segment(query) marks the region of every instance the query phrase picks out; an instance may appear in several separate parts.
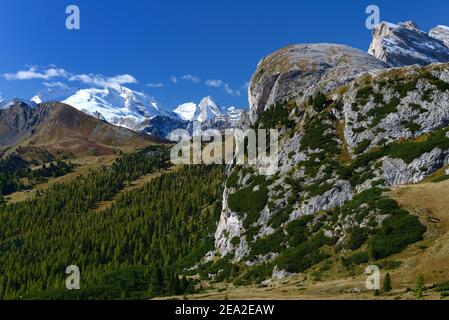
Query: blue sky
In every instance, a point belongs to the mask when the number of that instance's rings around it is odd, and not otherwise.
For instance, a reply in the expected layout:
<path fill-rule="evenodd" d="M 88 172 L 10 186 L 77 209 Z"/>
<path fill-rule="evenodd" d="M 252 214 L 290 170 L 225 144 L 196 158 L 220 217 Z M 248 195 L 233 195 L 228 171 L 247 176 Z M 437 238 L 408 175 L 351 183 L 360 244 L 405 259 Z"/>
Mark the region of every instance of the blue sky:
<path fill-rule="evenodd" d="M 407 1 L 371 1 L 351 0 L 341 1 L 261 0 L 209 1 L 139 0 L 115 1 L 96 0 L 0 0 L 0 88 L 3 98 L 23 97 L 29 98 L 47 85 L 63 84 L 82 88 L 93 84 L 99 86 L 108 81 L 123 83 L 130 88 L 148 93 L 170 109 L 181 103 L 191 101 L 197 102 L 206 95 L 212 95 L 222 106 L 247 106 L 247 91 L 246 86 L 260 59 L 277 49 L 289 44 L 322 42 L 341 43 L 367 50 L 371 37 L 371 32 L 365 28 L 365 8 L 370 4 L 379 5 L 381 12 L 381 20 L 393 22 L 413 20 L 425 31 L 438 24 L 449 24 L 449 2 L 445 0 Z M 71 4 L 79 5 L 81 13 L 81 30 L 70 31 L 65 28 L 65 8 Z M 13 80 L 18 71 L 29 71 L 21 75 L 28 80 Z"/>

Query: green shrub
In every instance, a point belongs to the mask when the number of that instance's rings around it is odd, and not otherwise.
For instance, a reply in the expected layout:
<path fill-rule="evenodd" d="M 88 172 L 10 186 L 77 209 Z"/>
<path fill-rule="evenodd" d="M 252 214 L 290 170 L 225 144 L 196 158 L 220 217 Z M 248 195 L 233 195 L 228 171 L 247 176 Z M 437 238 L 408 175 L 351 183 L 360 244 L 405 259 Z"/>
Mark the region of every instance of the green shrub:
<path fill-rule="evenodd" d="M 231 174 L 228 178 L 226 184 L 228 188 L 238 187 L 237 186 L 237 185 L 239 177 L 239 173 L 240 171 L 238 167 L 237 167 L 235 168 L 234 168 Z"/>
<path fill-rule="evenodd" d="M 229 207 L 232 211 L 237 212 L 242 214 L 246 214 L 246 218 L 244 220 L 244 226 L 246 230 L 251 224 L 257 221 L 260 211 L 266 206 L 268 199 L 268 190 L 265 184 L 257 184 L 263 180 L 258 179 L 254 179 L 256 180 L 249 186 L 229 195 L 228 199 L 228 203 Z M 259 189 L 257 191 L 253 191 L 255 186 L 259 186 Z"/>
<path fill-rule="evenodd" d="M 304 187 L 305 192 L 306 191 L 309 192 L 309 196 L 312 197 L 319 195 L 321 195 L 330 190 L 335 186 L 331 183 L 325 183 L 319 184 L 321 183 L 317 183 L 312 185 Z"/>
<path fill-rule="evenodd" d="M 368 111 L 367 115 L 370 116 L 374 117 L 372 124 L 372 128 L 378 125 L 382 120 L 390 114 L 396 112 L 397 112 L 397 107 L 400 103 L 400 99 L 396 97 L 393 97 L 389 102 L 381 106 L 376 107 Z"/>
<path fill-rule="evenodd" d="M 240 241 L 240 237 L 236 237 L 238 236 L 234 237 L 231 239 L 231 244 L 235 247 L 237 247 L 240 243 L 241 239 Z"/>
<path fill-rule="evenodd" d="M 290 128 L 294 126 L 294 122 L 289 119 L 289 112 L 285 103 L 278 102 L 267 110 L 261 114 L 256 123 L 255 128 L 272 129 L 276 128 L 279 126 Z"/>
<path fill-rule="evenodd" d="M 357 227 L 353 227 L 349 232 L 349 239 L 347 245 L 348 249 L 355 250 L 361 247 L 368 239 L 369 235 L 367 230 L 363 228 Z"/>
<path fill-rule="evenodd" d="M 328 238 L 321 233 L 306 241 L 301 243 L 297 247 L 289 248 L 281 253 L 281 254 L 276 260 L 278 267 L 285 270 L 289 272 L 296 273 L 302 272 L 306 270 L 312 266 L 326 259 L 329 256 L 321 253 L 319 249 L 323 246 L 327 244 L 333 244 L 335 239 Z"/>
<path fill-rule="evenodd" d="M 402 262 L 401 261 L 391 260 L 385 260 L 379 265 L 382 269 L 389 270 L 393 270 L 401 266 L 402 264 Z"/>
<path fill-rule="evenodd" d="M 421 130 L 421 125 L 416 123 L 413 121 L 409 121 L 404 124 L 404 127 L 408 129 L 413 133 L 418 132 Z"/>
<path fill-rule="evenodd" d="M 392 289 L 391 277 L 389 273 L 387 273 L 384 280 L 383 287 L 383 291 L 386 292 L 390 292 Z"/>
<path fill-rule="evenodd" d="M 252 256 L 265 255 L 271 252 L 276 253 L 280 252 L 283 247 L 283 244 L 285 237 L 283 230 L 279 228 L 279 230 L 272 234 L 263 238 L 261 238 L 254 242 L 251 246 L 251 252 Z"/>
<path fill-rule="evenodd" d="M 301 140 L 300 151 L 304 151 L 308 149 L 315 150 L 317 149 L 324 150 L 325 155 L 331 154 L 332 155 L 338 154 L 340 150 L 337 142 L 335 139 L 335 134 L 327 132 L 333 127 L 328 122 L 332 121 L 331 114 L 325 113 L 315 118 L 310 122 L 305 125 L 304 131 L 304 135 Z"/>
<path fill-rule="evenodd" d="M 446 135 L 446 130 L 440 130 L 433 133 L 424 141 L 417 142 L 413 141 L 403 142 L 404 143 L 398 142 L 389 145 L 388 150 L 388 155 L 393 158 L 399 158 L 403 160 L 407 163 L 411 163 L 415 159 L 421 156 L 422 154 L 430 152 L 435 148 L 439 148 L 443 150 L 449 149 L 449 139 Z"/>
<path fill-rule="evenodd" d="M 371 140 L 367 139 L 365 139 L 354 149 L 354 153 L 356 154 L 360 154 L 366 151 L 371 144 Z"/>
<path fill-rule="evenodd" d="M 365 252 L 356 252 L 358 253 L 353 253 L 350 257 L 346 259 L 342 259 L 342 262 L 344 266 L 357 265 L 368 262 L 369 261 L 369 257 L 367 253 Z"/>
<path fill-rule="evenodd" d="M 403 98 L 407 96 L 408 92 L 412 91 L 416 89 L 417 81 L 417 79 L 413 79 L 413 80 L 401 82 L 397 83 L 394 87 L 395 90 L 399 93 L 401 98 Z"/>
<path fill-rule="evenodd" d="M 286 207 L 281 209 L 271 217 L 268 223 L 268 225 L 270 225 L 275 229 L 279 227 L 288 220 L 290 215 L 293 210 L 293 209 L 290 205 Z"/>
<path fill-rule="evenodd" d="M 325 108 L 327 103 L 327 99 L 325 95 L 321 92 L 317 92 L 315 95 L 310 97 L 309 100 L 309 105 L 312 105 L 315 111 L 320 112 Z"/>
<path fill-rule="evenodd" d="M 417 217 L 406 214 L 400 214 L 398 215 L 394 215 L 386 219 L 378 233 L 370 240 L 368 248 L 370 257 L 376 260 L 387 257 L 393 254 L 398 253 L 405 249 L 407 246 L 423 239 L 423 235 L 426 229 L 419 221 Z"/>
<path fill-rule="evenodd" d="M 432 179 L 433 184 L 434 183 L 438 183 L 444 181 L 449 180 L 449 174 L 445 174 L 445 175 L 440 176 Z"/>
<path fill-rule="evenodd" d="M 248 271 L 241 276 L 237 278 L 234 282 L 235 285 L 240 286 L 244 285 L 255 284 L 253 283 L 259 284 L 266 279 L 272 275 L 272 271 L 274 266 L 272 263 L 263 263 L 265 264 L 258 265 L 249 269 Z"/>
<path fill-rule="evenodd" d="M 358 90 L 356 94 L 356 100 L 358 104 L 363 105 L 367 104 L 368 103 L 371 96 L 374 92 L 373 87 L 369 86 L 367 86 Z"/>

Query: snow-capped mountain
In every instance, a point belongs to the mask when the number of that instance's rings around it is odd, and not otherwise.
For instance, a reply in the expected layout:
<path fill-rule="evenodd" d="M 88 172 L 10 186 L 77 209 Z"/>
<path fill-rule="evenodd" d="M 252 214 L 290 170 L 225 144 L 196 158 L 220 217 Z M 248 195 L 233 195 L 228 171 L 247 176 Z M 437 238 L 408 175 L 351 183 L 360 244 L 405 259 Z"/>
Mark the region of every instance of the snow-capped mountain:
<path fill-rule="evenodd" d="M 143 122 L 139 129 L 143 132 L 163 138 L 168 138 L 171 131 L 178 129 L 185 129 L 192 133 L 193 131 L 193 121 L 197 121 L 201 123 L 202 130 L 213 129 L 223 130 L 236 127 L 239 122 L 244 110 L 236 107 L 229 107 L 224 113 L 221 107 L 210 97 L 204 97 L 198 105 L 192 102 L 181 104 L 172 112 L 177 117 L 170 117 L 158 116 Z"/>
<path fill-rule="evenodd" d="M 200 122 L 204 122 L 208 120 L 210 120 L 223 115 L 223 113 L 219 105 L 209 96 L 204 98 L 203 98 L 199 104 L 196 112 L 194 116 L 196 120 Z"/>
<path fill-rule="evenodd" d="M 403 23 L 395 24 L 384 22 L 378 25 L 373 31 L 373 38 L 369 50 L 370 54 L 387 63 L 391 66 L 396 67 L 417 64 L 424 66 L 432 63 L 445 62 L 449 62 L 449 53 L 447 27 L 441 26 L 434 29 L 429 33 L 421 31 L 415 23 L 409 21 Z"/>
<path fill-rule="evenodd" d="M 198 105 L 192 102 L 186 103 L 180 105 L 173 111 L 180 119 L 190 121 L 198 121 L 202 123 L 206 121 L 211 120 L 215 118 L 224 115 L 219 105 L 209 96 L 202 99 Z"/>
<path fill-rule="evenodd" d="M 81 89 L 81 90 L 66 88 L 56 89 L 52 88 L 45 90 L 31 99 L 37 103 L 53 101 L 59 101 L 68 104 L 85 113 L 100 119 L 116 125 L 136 130 L 142 122 L 155 116 L 172 116 L 172 114 L 161 107 L 154 98 L 143 93 L 134 91 L 128 88 L 122 86 L 115 88 L 106 88 L 102 89 L 96 88 Z"/>
<path fill-rule="evenodd" d="M 188 121 L 192 121 L 194 118 L 197 109 L 197 105 L 192 102 L 188 102 L 190 103 L 185 103 L 180 105 L 173 111 L 180 119 Z"/>

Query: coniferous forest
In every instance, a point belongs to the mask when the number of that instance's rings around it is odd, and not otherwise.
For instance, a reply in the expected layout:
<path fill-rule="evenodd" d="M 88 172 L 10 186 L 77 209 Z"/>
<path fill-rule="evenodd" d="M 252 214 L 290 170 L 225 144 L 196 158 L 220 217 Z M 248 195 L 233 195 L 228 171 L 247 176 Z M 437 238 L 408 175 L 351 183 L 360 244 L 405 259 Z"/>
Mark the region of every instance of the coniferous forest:
<path fill-rule="evenodd" d="M 14 204 L 0 203 L 0 299 L 100 299 L 147 298 L 158 296 L 190 293 L 194 291 L 194 282 L 181 275 L 184 268 L 201 259 L 207 251 L 213 248 L 213 236 L 221 207 L 219 203 L 223 173 L 222 167 L 190 166 L 169 172 L 165 171 L 169 166 L 167 149 L 163 147 L 150 147 L 135 153 L 120 156 L 112 166 L 94 170 L 75 179 L 52 187 L 39 195 L 36 199 Z M 80 290 L 69 291 L 65 287 L 65 268 L 70 265 L 77 265 L 81 272 Z M 128 192 L 119 193 L 127 183 L 144 175 L 161 172 L 142 187 Z M 97 211 L 100 202 L 114 199 L 112 206 Z"/>

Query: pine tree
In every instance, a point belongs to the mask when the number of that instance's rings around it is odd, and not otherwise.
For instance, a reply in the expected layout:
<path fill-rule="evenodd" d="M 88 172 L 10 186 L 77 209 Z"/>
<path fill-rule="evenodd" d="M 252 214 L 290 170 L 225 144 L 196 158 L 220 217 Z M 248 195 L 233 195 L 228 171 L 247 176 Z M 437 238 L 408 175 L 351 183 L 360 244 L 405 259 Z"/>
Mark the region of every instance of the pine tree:
<path fill-rule="evenodd" d="M 157 295 L 161 294 L 163 283 L 163 279 L 161 270 L 159 267 L 155 267 L 153 270 L 152 274 L 151 279 L 150 291 L 154 294 Z"/>
<path fill-rule="evenodd" d="M 391 277 L 389 273 L 387 273 L 384 280 L 383 287 L 383 291 L 386 292 L 390 292 L 392 289 Z"/>
<path fill-rule="evenodd" d="M 183 276 L 182 278 L 180 288 L 181 286 L 182 293 L 186 293 L 188 289 L 189 285 L 189 283 L 186 277 L 187 276 Z"/>
<path fill-rule="evenodd" d="M 424 289 L 424 279 L 423 275 L 419 275 L 417 279 L 415 293 L 416 298 L 418 299 L 422 298 L 422 294 Z"/>

